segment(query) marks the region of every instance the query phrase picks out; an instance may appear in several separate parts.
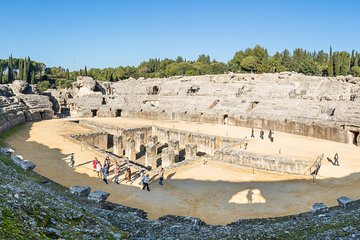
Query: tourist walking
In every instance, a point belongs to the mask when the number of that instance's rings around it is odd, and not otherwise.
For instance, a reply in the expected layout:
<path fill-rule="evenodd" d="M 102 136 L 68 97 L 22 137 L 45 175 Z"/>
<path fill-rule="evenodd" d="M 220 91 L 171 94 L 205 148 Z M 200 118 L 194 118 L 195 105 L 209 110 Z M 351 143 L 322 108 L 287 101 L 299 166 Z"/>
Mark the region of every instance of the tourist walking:
<path fill-rule="evenodd" d="M 103 173 L 103 181 L 107 184 L 108 184 L 108 180 L 107 179 L 109 172 L 110 165 L 109 164 L 105 164 L 107 165 L 104 165 L 102 175 Z"/>
<path fill-rule="evenodd" d="M 105 165 L 109 165 L 110 163 L 110 158 L 107 156 L 104 161 L 104 165 L 103 163 L 104 167 Z"/>
<path fill-rule="evenodd" d="M 144 184 L 142 190 L 146 189 L 144 188 L 146 187 L 148 191 L 150 191 L 149 186 L 149 174 L 147 174 L 144 178 Z"/>
<path fill-rule="evenodd" d="M 334 165 L 339 166 L 339 158 L 338 153 L 335 153 L 334 158 L 333 166 Z"/>
<path fill-rule="evenodd" d="M 165 172 L 164 168 L 161 168 L 160 172 L 159 173 L 159 184 L 162 185 L 163 185 L 164 176 L 164 172 Z"/>
<path fill-rule="evenodd" d="M 274 132 L 271 130 L 269 130 L 268 138 L 269 138 L 272 143 L 274 140 L 274 136 L 273 138 Z"/>
<path fill-rule="evenodd" d="M 120 167 L 117 161 L 116 160 L 116 165 L 114 171 L 115 176 L 114 178 L 114 182 L 117 184 L 119 184 L 119 177 L 120 171 Z"/>
<path fill-rule="evenodd" d="M 101 161 L 98 161 L 96 167 L 96 172 L 98 177 L 101 177 L 101 174 L 102 166 L 100 162 Z"/>
<path fill-rule="evenodd" d="M 140 181 L 139 185 L 143 186 L 144 183 L 143 183 L 145 175 L 145 171 L 143 170 L 141 170 L 140 173 Z"/>
<path fill-rule="evenodd" d="M 97 157 L 95 157 L 92 163 L 93 165 L 93 171 L 96 172 L 98 160 Z"/>
<path fill-rule="evenodd" d="M 246 150 L 248 146 L 248 142 L 247 137 L 245 137 L 244 146 L 245 151 Z"/>
<path fill-rule="evenodd" d="M 73 168 L 74 168 L 75 165 L 74 154 L 73 152 L 70 156 L 70 162 L 69 166 Z"/>
<path fill-rule="evenodd" d="M 127 168 L 125 176 L 126 183 L 129 182 L 131 182 L 131 169 L 129 168 Z"/>
<path fill-rule="evenodd" d="M 264 139 L 264 133 L 263 129 L 261 129 L 260 134 L 260 139 L 264 140 L 262 139 Z"/>
<path fill-rule="evenodd" d="M 251 127 L 251 138 L 255 138 L 254 131 L 253 127 L 252 129 Z"/>

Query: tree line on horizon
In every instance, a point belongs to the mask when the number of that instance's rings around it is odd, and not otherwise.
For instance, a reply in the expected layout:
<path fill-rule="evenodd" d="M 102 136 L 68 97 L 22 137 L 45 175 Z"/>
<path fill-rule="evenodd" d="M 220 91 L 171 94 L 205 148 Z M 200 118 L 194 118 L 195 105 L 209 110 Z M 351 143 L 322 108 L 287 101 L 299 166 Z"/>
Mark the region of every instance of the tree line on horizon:
<path fill-rule="evenodd" d="M 33 61 L 29 57 L 23 58 L 13 58 L 11 54 L 8 59 L 0 60 L 0 83 L 10 83 L 16 80 L 24 80 L 30 83 L 37 83 L 40 89 L 60 87 L 61 88 L 70 87 L 72 82 L 79 76 L 90 76 L 97 80 L 114 82 L 129 78 L 137 78 L 141 77 L 148 78 L 160 78 L 181 75 L 185 75 L 189 76 L 211 74 L 222 74 L 227 72 L 244 73 L 273 73 L 287 71 L 293 71 L 307 75 L 328 76 L 335 76 L 352 74 L 354 76 L 360 76 L 360 53 L 354 50 L 350 53 L 345 51 L 333 51 L 331 47 L 328 54 L 324 50 L 311 52 L 297 47 L 292 53 L 286 49 L 281 52 L 276 52 L 273 56 L 269 55 L 267 49 L 257 44 L 254 48 L 249 48 L 236 52 L 232 59 L 226 63 L 221 62 L 211 59 L 209 55 L 201 54 L 195 61 L 190 61 L 185 59 L 180 56 L 175 59 L 168 59 L 150 58 L 149 60 L 141 62 L 137 67 L 133 66 L 121 66 L 114 68 L 92 68 L 88 70 L 86 66 L 78 71 L 69 71 L 69 69 L 61 67 L 47 67 L 44 63 Z"/>

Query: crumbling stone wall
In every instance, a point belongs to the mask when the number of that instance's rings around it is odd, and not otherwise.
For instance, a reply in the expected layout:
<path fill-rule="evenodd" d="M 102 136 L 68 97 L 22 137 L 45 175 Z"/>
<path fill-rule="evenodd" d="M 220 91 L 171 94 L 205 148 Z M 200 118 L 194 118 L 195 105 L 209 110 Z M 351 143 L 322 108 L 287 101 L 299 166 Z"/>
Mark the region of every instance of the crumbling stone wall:
<path fill-rule="evenodd" d="M 90 145 L 95 146 L 101 149 L 108 149 L 108 133 L 104 132 L 97 132 L 95 133 L 89 133 L 79 134 L 75 134 L 70 137 L 72 137 L 80 141 L 83 141 L 89 144 Z"/>
<path fill-rule="evenodd" d="M 219 162 L 229 163 L 243 167 L 253 168 L 262 170 L 280 172 L 294 174 L 304 175 L 309 168 L 312 163 L 308 161 L 291 159 L 291 158 L 280 156 L 267 155 L 259 154 L 237 150 L 227 149 L 221 149 L 223 150 L 216 151 L 215 155 L 212 159 L 215 161 L 221 161 Z"/>
<path fill-rule="evenodd" d="M 18 124 L 23 123 L 27 121 L 34 121 L 53 118 L 54 114 L 52 108 L 52 104 L 47 96 L 43 96 L 36 94 L 35 87 L 23 81 L 16 81 L 12 84 L 4 85 L 0 85 L 0 133 Z"/>
<path fill-rule="evenodd" d="M 159 127 L 153 127 L 153 135 L 158 136 L 160 142 L 164 143 L 168 143 L 173 140 L 179 140 L 179 148 L 185 148 L 186 144 L 191 143 L 196 144 L 198 151 L 207 153 L 213 155 L 216 149 L 219 149 L 225 146 L 230 144 L 241 143 L 242 141 L 241 139 L 237 139 L 225 137 L 209 135 L 191 132 L 184 131 L 180 130 L 163 128 Z"/>

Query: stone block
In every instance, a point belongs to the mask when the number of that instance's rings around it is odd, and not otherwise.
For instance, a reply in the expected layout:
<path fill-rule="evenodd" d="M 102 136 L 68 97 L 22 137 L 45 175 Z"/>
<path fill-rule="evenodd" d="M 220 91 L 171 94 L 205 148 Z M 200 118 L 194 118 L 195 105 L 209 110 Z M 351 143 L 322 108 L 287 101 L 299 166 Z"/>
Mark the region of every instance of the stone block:
<path fill-rule="evenodd" d="M 316 203 L 312 205 L 311 211 L 314 213 L 324 213 L 328 211 L 328 207 L 323 203 Z"/>
<path fill-rule="evenodd" d="M 113 152 L 114 154 L 119 156 L 123 156 L 124 145 L 123 142 L 123 137 L 121 136 L 114 136 L 113 145 Z"/>
<path fill-rule="evenodd" d="M 139 152 L 143 151 L 142 147 L 144 147 L 145 135 L 143 132 L 139 131 L 140 132 L 136 132 L 135 137 L 135 150 Z"/>
<path fill-rule="evenodd" d="M 135 161 L 136 160 L 136 156 L 135 141 L 133 139 L 129 138 L 127 142 L 126 154 L 126 158 L 127 157 L 131 160 Z"/>
<path fill-rule="evenodd" d="M 4 155 L 12 155 L 15 151 L 12 149 L 8 147 L 1 147 L 0 149 L 0 153 Z"/>
<path fill-rule="evenodd" d="M 156 144 L 160 141 L 158 141 L 158 136 L 152 136 L 150 139 L 151 142 L 152 140 L 153 144 L 157 145 Z"/>
<path fill-rule="evenodd" d="M 150 143 L 146 145 L 145 158 L 145 165 L 146 167 L 150 166 L 152 168 L 156 168 L 157 154 L 157 148 L 155 144 L 152 143 L 154 142 L 150 142 Z"/>
<path fill-rule="evenodd" d="M 195 144 L 186 144 L 185 147 L 185 157 L 186 159 L 190 159 L 196 156 L 197 152 L 197 145 Z"/>
<path fill-rule="evenodd" d="M 28 171 L 33 170 L 36 166 L 37 165 L 32 162 L 28 160 L 23 160 L 23 157 L 19 155 L 14 155 L 16 156 L 12 156 L 11 158 L 14 163 L 23 169 Z"/>
<path fill-rule="evenodd" d="M 343 196 L 342 196 L 338 198 L 337 201 L 339 205 L 340 206 L 344 208 L 345 208 L 352 202 L 354 201 L 350 198 Z"/>
<path fill-rule="evenodd" d="M 170 140 L 168 144 L 169 146 L 169 148 L 173 149 L 178 155 L 179 149 L 179 141 L 177 140 Z"/>
<path fill-rule="evenodd" d="M 168 167 L 175 163 L 176 158 L 176 154 L 175 153 L 172 149 L 168 148 L 163 148 L 165 149 L 162 149 L 161 157 L 162 163 L 162 167 L 166 168 L 167 167 Z"/>
<path fill-rule="evenodd" d="M 93 192 L 88 195 L 88 199 L 91 200 L 98 202 L 102 202 L 106 200 L 110 195 L 111 194 L 100 190 L 96 190 L 98 191 Z"/>
<path fill-rule="evenodd" d="M 74 187 L 70 187 L 70 192 L 75 195 L 79 197 L 86 197 L 90 194 L 91 190 L 91 188 L 86 186 L 72 186 Z"/>

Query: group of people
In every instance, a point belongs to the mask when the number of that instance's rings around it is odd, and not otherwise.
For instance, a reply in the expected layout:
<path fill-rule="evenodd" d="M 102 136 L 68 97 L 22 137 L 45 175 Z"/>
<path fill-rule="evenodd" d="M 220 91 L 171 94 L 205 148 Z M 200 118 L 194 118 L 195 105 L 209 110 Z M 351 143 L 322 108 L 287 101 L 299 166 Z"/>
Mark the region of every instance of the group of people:
<path fill-rule="evenodd" d="M 103 181 L 107 184 L 108 184 L 108 178 L 111 164 L 110 162 L 110 158 L 106 157 L 103 164 L 95 157 L 92 163 L 94 172 L 96 172 L 98 177 L 102 177 Z M 140 181 L 139 185 L 141 185 L 143 190 L 146 188 L 149 192 L 150 191 L 149 184 L 150 179 L 149 174 L 145 174 L 145 171 L 141 169 L 140 174 Z M 116 160 L 115 164 L 114 173 L 114 182 L 119 185 L 119 178 L 121 170 L 119 163 Z M 132 185 L 132 173 L 130 167 L 126 167 L 125 178 L 126 183 L 130 182 Z M 159 185 L 163 185 L 164 176 L 164 172 L 165 172 L 164 168 L 161 168 L 159 174 Z M 129 165 L 129 161 L 127 157 L 125 160 L 127 166 Z"/>
<path fill-rule="evenodd" d="M 92 163 L 94 172 L 96 172 L 98 177 L 102 177 L 104 182 L 107 184 L 108 184 L 108 177 L 110 169 L 111 164 L 110 163 L 110 158 L 108 157 L 105 158 L 103 165 L 101 163 L 97 158 L 96 156 Z M 115 170 L 115 182 L 118 183 L 118 179 L 116 179 L 117 173 L 116 175 L 116 170 L 119 170 L 116 165 Z"/>
<path fill-rule="evenodd" d="M 268 137 L 272 143 L 274 140 L 274 130 L 273 132 L 270 128 L 268 135 Z M 260 139 L 262 139 L 263 141 L 265 133 L 263 129 L 261 129 L 259 133 Z M 251 138 L 255 138 L 254 129 L 255 128 L 251 128 Z"/>

